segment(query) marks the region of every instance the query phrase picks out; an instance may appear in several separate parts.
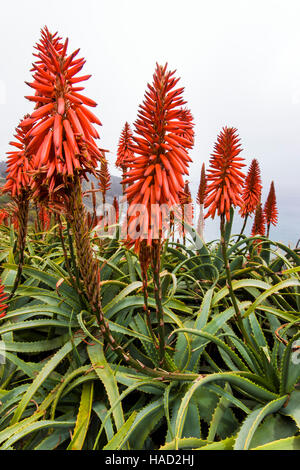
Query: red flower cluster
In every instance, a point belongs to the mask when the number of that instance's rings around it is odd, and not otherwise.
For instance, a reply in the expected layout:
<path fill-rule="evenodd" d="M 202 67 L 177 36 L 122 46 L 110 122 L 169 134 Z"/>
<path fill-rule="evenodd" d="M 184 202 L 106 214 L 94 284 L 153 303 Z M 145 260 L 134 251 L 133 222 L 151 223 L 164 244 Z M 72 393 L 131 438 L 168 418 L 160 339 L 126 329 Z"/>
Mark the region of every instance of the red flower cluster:
<path fill-rule="evenodd" d="M 1 278 L 0 281 L 0 318 L 1 318 L 5 317 L 8 306 L 6 303 L 5 305 L 5 303 L 8 298 L 8 296 L 3 292 L 4 290 L 4 286 L 2 283 Z"/>
<path fill-rule="evenodd" d="M 245 165 L 241 162 L 245 160 L 238 156 L 242 150 L 239 143 L 240 140 L 237 134 L 237 129 L 224 127 L 217 139 L 214 149 L 216 150 L 212 155 L 210 162 L 211 167 L 208 171 L 207 178 L 210 182 L 207 187 L 206 194 L 208 196 L 204 206 L 209 208 L 206 217 L 211 216 L 213 219 L 217 210 L 217 215 L 226 215 L 227 220 L 230 221 L 230 210 L 231 206 L 242 206 L 243 202 L 240 196 L 242 192 L 242 188 L 245 175 L 239 170 Z"/>
<path fill-rule="evenodd" d="M 151 206 L 158 229 L 162 229 L 160 213 L 156 211 L 155 204 L 166 204 L 170 206 L 179 203 L 179 193 L 184 187 L 183 175 L 188 174 L 188 165 L 191 160 L 186 149 L 192 148 L 192 143 L 188 138 L 182 137 L 182 133 L 192 130 L 193 122 L 182 120 L 182 107 L 185 103 L 182 97 L 183 88 L 174 89 L 179 79 L 174 78 L 175 71 L 167 71 L 167 63 L 164 67 L 157 65 L 153 78 L 153 84 L 148 86 L 143 104 L 139 108 L 138 118 L 135 123 L 136 132 L 133 149 L 136 155 L 133 161 L 128 166 L 128 170 L 124 175 L 123 184 L 129 184 L 126 193 L 129 204 L 128 214 L 129 218 L 129 240 L 137 222 L 137 217 L 139 217 L 140 236 L 135 241 L 137 250 L 141 239 L 147 238 L 149 245 L 152 241 L 151 226 Z M 148 209 L 143 214 L 142 218 L 134 214 L 135 204 L 141 204 Z"/>
<path fill-rule="evenodd" d="M 240 213 L 242 217 L 252 214 L 255 210 L 260 200 L 262 187 L 261 181 L 260 170 L 258 162 L 256 159 L 253 159 L 250 166 L 246 177 L 242 195 L 243 205 L 241 208 Z"/>
<path fill-rule="evenodd" d="M 196 202 L 200 205 L 204 204 L 205 200 L 207 183 L 206 178 L 205 169 L 205 165 L 204 162 L 201 169 L 200 182 L 198 190 L 197 197 Z"/>
<path fill-rule="evenodd" d="M 278 212 L 276 198 L 274 183 L 272 180 L 271 184 L 270 189 L 264 208 L 264 214 L 268 227 L 271 223 L 275 226 L 277 225 L 278 219 Z"/>
<path fill-rule="evenodd" d="M 15 141 L 11 141 L 10 145 L 16 149 L 6 153 L 10 156 L 7 157 L 7 174 L 6 183 L 2 189 L 2 192 L 6 193 L 10 193 L 11 197 L 14 198 L 19 196 L 23 193 L 30 190 L 32 166 L 32 159 L 30 151 L 30 139 L 29 132 L 31 128 L 31 124 L 27 125 L 20 125 L 16 128 Z M 30 116 L 28 115 L 23 119 L 26 119 Z"/>
<path fill-rule="evenodd" d="M 132 162 L 134 153 L 132 148 L 133 142 L 133 135 L 128 122 L 126 122 L 123 130 L 120 137 L 117 153 L 116 167 L 121 168 L 124 172 L 128 165 L 128 164 Z"/>
<path fill-rule="evenodd" d="M 193 225 L 194 210 L 193 209 L 192 198 L 189 186 L 189 182 L 187 180 L 185 183 L 184 189 L 179 195 L 180 202 L 182 210 L 181 218 L 181 222 L 179 219 L 177 226 L 178 225 L 179 232 L 180 234 L 185 233 L 184 228 L 184 223 L 186 223 L 190 225 Z M 176 215 L 178 219 L 178 215 L 176 212 L 175 217 Z"/>
<path fill-rule="evenodd" d="M 41 226 L 41 230 L 44 231 L 44 232 L 49 230 L 51 222 L 51 214 L 50 212 L 45 206 L 39 205 L 38 214 L 39 219 Z"/>
<path fill-rule="evenodd" d="M 265 234 L 265 219 L 261 203 L 259 202 L 256 208 L 253 226 L 252 229 L 251 236 L 261 235 L 264 236 Z"/>
<path fill-rule="evenodd" d="M 31 137 L 28 149 L 34 156 L 33 196 L 42 201 L 48 198 L 58 203 L 63 200 L 63 196 L 67 195 L 66 186 L 74 174 L 84 176 L 88 172 L 93 172 L 103 157 L 94 140 L 99 138 L 98 133 L 94 127 L 94 123 L 101 125 L 101 121 L 87 108 L 96 106 L 95 102 L 80 93 L 84 88 L 76 85 L 88 79 L 91 75 L 77 76 L 86 61 L 82 58 L 76 59 L 79 49 L 67 56 L 68 39 L 63 43 L 56 33 L 52 36 L 46 27 L 42 32 L 42 38 L 36 47 L 37 51 L 34 55 L 37 59 L 32 68 L 34 81 L 27 84 L 36 91 L 35 95 L 25 97 L 36 103 L 36 108 L 29 118 L 25 119 L 21 124 L 22 129 L 32 128 L 26 136 Z"/>
<path fill-rule="evenodd" d="M 7 225 L 8 223 L 9 216 L 10 216 L 6 209 L 1 209 L 0 212 L 0 225 L 3 225 L 1 224 Z"/>
<path fill-rule="evenodd" d="M 105 193 L 110 189 L 111 185 L 111 180 L 108 168 L 108 163 L 104 156 L 103 158 L 104 158 L 101 163 L 101 168 L 99 174 L 99 187 L 100 191 L 104 194 Z"/>
<path fill-rule="evenodd" d="M 118 223 L 119 221 L 119 203 L 117 198 L 115 196 L 113 200 L 113 205 L 115 213 L 115 223 Z"/>

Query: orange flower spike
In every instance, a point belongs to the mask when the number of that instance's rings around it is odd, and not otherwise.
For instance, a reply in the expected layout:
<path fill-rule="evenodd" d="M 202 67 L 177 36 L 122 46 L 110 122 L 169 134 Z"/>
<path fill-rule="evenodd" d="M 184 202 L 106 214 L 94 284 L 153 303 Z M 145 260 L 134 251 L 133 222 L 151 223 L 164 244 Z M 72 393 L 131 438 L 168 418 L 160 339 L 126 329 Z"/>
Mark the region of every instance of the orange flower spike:
<path fill-rule="evenodd" d="M 184 222 L 190 225 L 193 225 L 194 211 L 192 202 L 192 198 L 189 186 L 189 182 L 187 181 L 186 181 L 184 186 L 184 190 L 179 193 L 179 198 L 181 206 L 182 213 L 181 216 L 182 220 L 178 223 L 179 234 L 185 234 L 184 226 Z"/>
<path fill-rule="evenodd" d="M 197 194 L 196 201 L 198 203 L 200 211 L 199 210 L 199 215 L 197 225 L 197 231 L 199 234 L 201 239 L 204 240 L 204 205 L 206 198 L 206 194 L 207 182 L 205 170 L 205 164 L 203 163 L 202 165 L 200 177 L 200 181 Z"/>
<path fill-rule="evenodd" d="M 204 162 L 201 169 L 200 182 L 197 195 L 197 202 L 199 205 L 204 204 L 206 195 L 206 190 L 207 184 L 205 170 L 205 165 Z"/>
<path fill-rule="evenodd" d="M 6 312 L 8 307 L 7 303 L 6 305 L 5 303 L 8 298 L 8 294 L 7 296 L 3 291 L 4 291 L 4 286 L 1 279 L 0 280 L 0 319 L 6 316 Z"/>
<path fill-rule="evenodd" d="M 118 147 L 117 154 L 116 167 L 121 168 L 124 172 L 128 165 L 128 164 L 132 162 L 134 152 L 132 148 L 133 142 L 133 134 L 127 121 L 121 134 Z"/>
<path fill-rule="evenodd" d="M 275 226 L 277 225 L 278 221 L 278 212 L 276 198 L 274 183 L 272 180 L 271 184 L 270 189 L 264 208 L 264 214 L 268 228 L 268 235 L 269 233 L 269 229 L 271 224 Z"/>
<path fill-rule="evenodd" d="M 246 177 L 244 186 L 242 194 L 243 205 L 239 213 L 244 217 L 253 213 L 255 210 L 260 200 L 262 187 L 261 180 L 260 170 L 258 161 L 254 158 L 251 163 Z"/>
<path fill-rule="evenodd" d="M 264 214 L 261 203 L 259 202 L 256 208 L 253 226 L 252 229 L 251 236 L 261 235 L 264 236 L 265 234 L 265 222 L 266 222 Z"/>
<path fill-rule="evenodd" d="M 113 201 L 113 205 L 115 213 L 115 223 L 118 223 L 119 221 L 119 203 L 117 197 L 114 197 Z"/>
<path fill-rule="evenodd" d="M 215 150 L 210 159 L 210 167 L 207 173 L 207 180 L 209 183 L 206 190 L 206 198 L 205 207 L 209 209 L 205 217 L 210 216 L 214 218 L 216 211 L 219 216 L 226 215 L 226 219 L 230 221 L 230 210 L 231 206 L 237 206 L 242 207 L 243 201 L 241 196 L 245 175 L 239 170 L 246 165 L 241 162 L 245 160 L 238 156 L 242 150 L 239 143 L 240 140 L 237 133 L 237 129 L 233 128 L 224 127 L 218 137 L 214 148 Z"/>
<path fill-rule="evenodd" d="M 0 225 L 5 224 L 3 225 L 7 225 L 8 224 L 9 214 L 6 209 L 1 209 L 0 212 Z"/>
<path fill-rule="evenodd" d="M 38 212 L 38 216 L 40 221 L 42 231 L 46 232 L 47 231 L 49 230 L 51 222 L 51 213 L 45 206 L 41 206 L 40 204 Z"/>
<path fill-rule="evenodd" d="M 261 203 L 262 202 L 259 202 L 256 208 L 255 213 L 251 234 L 253 237 L 258 235 L 265 236 L 265 218 Z M 256 248 L 258 256 L 259 255 L 262 249 L 261 240 L 258 238 L 253 241 L 254 248 L 255 246 Z"/>
<path fill-rule="evenodd" d="M 30 145 L 30 138 L 28 135 L 28 125 L 22 127 L 20 125 L 16 128 L 16 132 L 15 136 L 16 140 L 9 143 L 15 150 L 8 152 L 7 165 L 7 172 L 6 183 L 2 189 L 2 193 L 9 193 L 14 198 L 20 196 L 21 194 L 30 190 L 31 182 L 32 160 L 31 153 L 28 149 Z M 24 119 L 28 119 L 26 115 Z"/>
<path fill-rule="evenodd" d="M 107 160 L 103 160 L 101 163 L 101 167 L 99 177 L 99 188 L 102 193 L 105 193 L 110 189 L 111 185 L 111 180 L 108 168 L 108 164 Z"/>
<path fill-rule="evenodd" d="M 8 152 L 7 167 L 7 172 L 6 183 L 2 189 L 2 192 L 7 193 L 11 196 L 13 203 L 11 206 L 13 210 L 9 217 L 17 233 L 17 240 L 18 266 L 17 272 L 10 295 L 11 299 L 20 281 L 24 259 L 24 253 L 26 242 L 27 227 L 29 208 L 29 200 L 32 194 L 32 177 L 34 160 L 35 158 L 32 152 L 32 142 L 39 142 L 39 137 L 31 137 L 30 134 L 32 127 L 31 119 L 26 116 L 16 129 L 15 137 L 17 141 L 9 142 L 16 150 Z"/>
<path fill-rule="evenodd" d="M 67 185 L 72 182 L 73 175 L 84 176 L 90 172 L 94 173 L 102 156 L 103 151 L 98 148 L 95 141 L 99 136 L 93 124 L 101 125 L 99 119 L 86 107 L 94 107 L 97 103 L 77 92 L 85 89 L 81 87 L 75 87 L 76 83 L 89 79 L 91 75 L 76 76 L 85 64 L 84 58 L 76 59 L 79 49 L 69 55 L 67 54 L 68 40 L 62 42 L 61 38 L 56 33 L 52 35 L 45 26 L 41 33 L 41 41 L 35 46 L 36 51 L 34 55 L 37 59 L 32 68 L 34 81 L 28 85 L 37 91 L 35 97 L 26 97 L 31 101 L 36 102 L 36 108 L 32 115 L 21 123 L 22 128 L 33 126 L 27 135 L 32 138 L 30 152 L 35 155 L 32 187 L 34 196 L 39 201 L 52 202 L 62 206 L 68 194 Z"/>
<path fill-rule="evenodd" d="M 147 239 L 149 245 L 151 241 L 151 202 L 155 197 L 155 203 L 160 205 L 165 204 L 169 206 L 179 203 L 179 192 L 184 189 L 184 181 L 181 175 L 188 174 L 188 165 L 191 160 L 186 150 L 192 147 L 191 139 L 187 139 L 187 131 L 193 132 L 193 124 L 191 114 L 184 120 L 182 107 L 185 103 L 182 97 L 183 88 L 174 89 L 179 79 L 174 78 L 175 71 L 167 71 L 167 64 L 163 67 L 157 64 L 153 78 L 153 83 L 148 85 L 143 104 L 139 108 L 138 117 L 135 123 L 135 133 L 133 137 L 134 144 L 132 148 L 135 154 L 121 183 L 129 185 L 125 192 L 129 205 L 129 214 L 133 212 L 132 205 L 145 202 L 147 210 L 144 216 L 145 220 L 142 225 L 145 229 L 147 220 L 148 232 Z M 139 239 L 134 245 L 138 250 Z"/>

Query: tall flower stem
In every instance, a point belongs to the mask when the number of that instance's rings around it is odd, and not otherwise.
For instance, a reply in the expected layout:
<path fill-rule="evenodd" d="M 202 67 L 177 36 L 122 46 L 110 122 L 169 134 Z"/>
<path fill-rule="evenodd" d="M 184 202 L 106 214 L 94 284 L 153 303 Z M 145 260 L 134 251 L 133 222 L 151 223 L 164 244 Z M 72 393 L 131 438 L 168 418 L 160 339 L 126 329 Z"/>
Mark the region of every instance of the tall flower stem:
<path fill-rule="evenodd" d="M 175 226 L 174 213 L 172 210 L 170 213 L 170 233 L 172 238 L 172 242 L 174 242 L 175 236 Z"/>
<path fill-rule="evenodd" d="M 73 277 L 70 266 L 68 255 L 64 239 L 63 228 L 63 227 L 60 215 L 58 214 L 57 213 L 57 218 L 59 234 L 60 239 L 64 256 L 66 269 L 72 281 Z"/>
<path fill-rule="evenodd" d="M 225 214 L 221 214 L 220 220 L 221 240 L 221 244 L 223 259 L 224 261 L 227 280 L 229 292 L 235 312 L 236 319 L 240 330 L 246 342 L 249 343 L 250 339 L 246 330 L 243 324 L 242 317 L 233 289 L 229 262 L 227 254 L 227 248 L 225 236 Z"/>
<path fill-rule="evenodd" d="M 97 222 L 96 204 L 96 199 L 95 188 L 93 182 L 91 182 L 91 188 L 92 206 L 93 207 L 92 218 L 91 227 L 95 227 L 94 226 Z"/>
<path fill-rule="evenodd" d="M 70 278 L 70 280 L 73 286 L 77 291 L 79 295 L 82 294 L 80 285 L 80 281 L 75 259 L 74 255 L 72 239 L 70 245 L 70 227 L 68 224 L 66 229 L 69 243 L 69 249 L 71 257 L 72 265 L 71 267 L 70 263 L 67 248 L 65 241 L 65 237 L 63 231 L 63 227 L 61 217 L 57 213 L 56 218 L 58 226 L 59 235 L 63 251 L 65 260 L 65 266 Z M 73 271 L 71 270 L 73 265 Z M 75 272 L 75 277 L 73 273 L 73 272 Z"/>
<path fill-rule="evenodd" d="M 18 267 L 17 272 L 11 293 L 10 294 L 9 299 L 11 299 L 17 289 L 21 279 L 24 262 L 24 256 L 26 243 L 27 227 L 28 223 L 29 201 L 27 194 L 23 194 L 19 197 L 18 204 L 18 209 L 17 213 L 18 223 L 18 240 L 17 244 L 18 258 Z"/>
<path fill-rule="evenodd" d="M 144 306 L 143 306 L 146 316 L 146 320 L 147 326 L 152 338 L 155 348 L 158 348 L 158 342 L 153 330 L 150 315 L 150 311 L 148 303 L 148 277 L 147 270 L 149 262 L 150 256 L 151 247 L 147 246 L 146 240 L 141 243 L 139 254 L 139 258 L 141 269 L 143 288 Z"/>
<path fill-rule="evenodd" d="M 204 243 L 204 205 L 202 202 L 200 205 L 200 211 L 198 221 L 197 231 L 203 243 Z"/>
<path fill-rule="evenodd" d="M 126 183 L 123 182 L 123 181 L 125 178 L 126 169 L 123 169 L 122 180 L 122 192 L 123 196 L 125 195 L 126 187 Z"/>
<path fill-rule="evenodd" d="M 35 205 L 36 222 L 36 230 L 39 232 L 41 232 L 41 225 L 39 215 L 38 209 L 38 205 L 36 204 Z"/>
<path fill-rule="evenodd" d="M 181 204 L 181 226 L 183 237 L 183 243 L 184 247 L 186 243 L 185 228 L 185 222 L 184 224 L 185 217 L 184 204 Z"/>
<path fill-rule="evenodd" d="M 238 237 L 237 242 L 240 240 L 243 234 L 246 227 L 247 222 L 248 220 L 248 216 L 249 218 L 248 214 L 247 214 L 244 219 L 244 222 L 240 233 Z"/>
<path fill-rule="evenodd" d="M 153 272 L 154 288 L 154 293 L 156 304 L 156 315 L 158 324 L 159 338 L 159 346 L 160 366 L 163 367 L 165 363 L 165 333 L 164 316 L 162 302 L 162 297 L 160 277 L 160 265 L 161 243 L 161 239 L 157 240 L 153 240 L 152 249 L 151 259 Z"/>
<path fill-rule="evenodd" d="M 70 255 L 72 263 L 76 278 L 76 283 L 79 289 L 80 289 L 80 280 L 78 267 L 76 261 L 73 243 L 73 240 L 71 234 L 71 229 L 70 224 L 67 220 L 67 232 L 68 240 Z"/>

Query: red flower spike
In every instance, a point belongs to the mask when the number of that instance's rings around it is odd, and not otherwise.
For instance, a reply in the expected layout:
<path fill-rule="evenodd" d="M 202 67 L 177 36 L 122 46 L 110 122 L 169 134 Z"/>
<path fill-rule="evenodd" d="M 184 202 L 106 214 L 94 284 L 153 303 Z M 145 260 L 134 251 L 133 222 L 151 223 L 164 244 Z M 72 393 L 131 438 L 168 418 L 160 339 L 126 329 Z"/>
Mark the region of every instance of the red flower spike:
<path fill-rule="evenodd" d="M 42 231 L 45 232 L 49 230 L 51 222 L 51 212 L 45 206 L 39 205 L 38 215 L 39 217 L 41 228 Z"/>
<path fill-rule="evenodd" d="M 259 202 L 256 208 L 253 226 L 252 229 L 251 236 L 261 235 L 264 236 L 265 234 L 265 218 L 261 203 Z"/>
<path fill-rule="evenodd" d="M 93 124 L 101 125 L 101 121 L 86 107 L 93 107 L 97 104 L 77 91 L 85 89 L 81 87 L 75 87 L 74 84 L 88 79 L 90 75 L 77 76 L 86 61 L 82 58 L 76 59 L 79 49 L 69 55 L 67 54 L 68 40 L 64 42 L 55 34 L 51 35 L 46 27 L 41 33 L 41 41 L 35 46 L 36 51 L 34 55 L 37 59 L 32 68 L 34 81 L 28 85 L 36 90 L 35 97 L 28 97 L 29 100 L 36 102 L 36 108 L 32 115 L 21 123 L 22 129 L 30 125 L 32 129 L 26 135 L 32 138 L 30 145 L 31 153 L 35 155 L 33 180 L 32 185 L 33 197 L 40 202 L 45 202 L 63 208 L 68 192 L 68 184 L 72 183 L 75 174 L 85 178 L 87 173 L 95 173 L 98 164 L 103 158 L 103 151 L 98 148 L 95 141 L 99 136 Z"/>
<path fill-rule="evenodd" d="M 167 71 L 167 64 L 163 67 L 157 64 L 152 85 L 148 84 L 148 89 L 145 94 L 144 102 L 139 108 L 138 117 L 135 123 L 134 143 L 133 148 L 135 155 L 133 161 L 128 164 L 128 169 L 124 176 L 122 183 L 129 185 L 125 191 L 129 205 L 128 213 L 129 219 L 129 244 L 135 243 L 135 247 L 138 252 L 140 241 L 146 238 L 148 245 L 152 245 L 151 220 L 151 215 L 156 218 L 157 232 L 162 231 L 162 222 L 157 213 L 151 214 L 151 206 L 165 204 L 170 207 L 175 204 L 179 204 L 179 194 L 184 188 L 183 175 L 188 174 L 188 165 L 191 160 L 186 149 L 192 148 L 192 143 L 187 133 L 192 131 L 193 127 L 192 118 L 184 119 L 182 107 L 185 103 L 182 97 L 183 88 L 175 88 L 179 79 L 174 78 L 175 71 Z M 134 227 L 138 216 L 132 214 L 135 204 L 144 204 L 147 209 L 139 223 L 143 229 L 139 237 L 134 241 L 131 237 L 130 228 Z"/>
<path fill-rule="evenodd" d="M 211 216 L 214 219 L 216 211 L 218 215 L 226 215 L 226 219 L 230 221 L 230 210 L 231 206 L 237 206 L 242 207 L 243 202 L 240 196 L 245 176 L 240 170 L 245 165 L 241 163 L 244 159 L 238 156 L 242 150 L 239 143 L 240 140 L 237 133 L 237 129 L 233 128 L 224 127 L 217 139 L 214 149 L 215 150 L 210 159 L 210 167 L 207 174 L 207 180 L 210 182 L 207 187 L 206 192 L 207 198 L 205 202 L 205 208 L 210 207 L 205 217 Z"/>
<path fill-rule="evenodd" d="M 118 223 L 119 221 L 119 203 L 117 198 L 115 196 L 113 200 L 113 205 L 115 213 L 115 223 Z"/>
<path fill-rule="evenodd" d="M 196 200 L 199 205 L 204 204 L 205 200 L 207 183 L 206 179 L 205 168 L 205 164 L 203 163 L 201 170 L 200 182 L 197 195 L 197 199 Z"/>
<path fill-rule="evenodd" d="M 132 148 L 133 142 L 133 134 L 127 121 L 121 134 L 118 147 L 117 153 L 116 168 L 121 168 L 124 172 L 126 169 L 128 164 L 132 162 L 134 153 Z"/>
<path fill-rule="evenodd" d="M 111 186 L 111 180 L 108 168 L 108 164 L 107 160 L 103 160 L 101 163 L 101 167 L 99 175 L 99 185 L 100 193 L 101 191 L 104 195 L 110 188 Z"/>
<path fill-rule="evenodd" d="M 12 198 L 17 198 L 23 194 L 30 191 L 31 184 L 32 180 L 31 176 L 33 167 L 33 163 L 32 154 L 30 150 L 31 138 L 28 133 L 31 127 L 30 122 L 26 125 L 20 125 L 16 128 L 15 141 L 10 142 L 10 145 L 15 149 L 6 153 L 8 154 L 7 163 L 7 173 L 6 182 L 2 189 L 2 193 L 9 193 Z M 22 122 L 26 121 L 29 115 L 27 115 Z"/>
<path fill-rule="evenodd" d="M 19 227 L 19 223 L 18 216 L 20 208 L 19 204 L 22 202 L 22 198 L 14 198 L 13 201 L 6 205 L 6 209 L 3 210 L 3 214 L 4 218 L 3 221 L 6 226 L 8 225 L 8 221 L 12 224 L 15 230 L 17 231 Z M 27 197 L 25 192 L 23 196 Z M 1 213 L 0 215 L 0 222 L 1 220 Z"/>
<path fill-rule="evenodd" d="M 194 211 L 192 202 L 192 198 L 189 186 L 189 182 L 187 180 L 185 183 L 184 189 L 179 195 L 180 202 L 182 210 L 182 221 L 179 221 L 177 225 L 178 225 L 179 232 L 181 235 L 185 233 L 184 228 L 184 223 L 186 223 L 192 226 L 193 225 Z"/>
<path fill-rule="evenodd" d="M 0 212 L 0 225 L 4 224 L 5 225 L 7 226 L 8 224 L 9 214 L 6 209 L 1 209 Z"/>
<path fill-rule="evenodd" d="M 17 217 L 17 212 L 16 212 L 12 215 L 11 220 L 14 227 L 15 231 L 18 231 L 20 223 L 19 225 L 18 215 Z"/>
<path fill-rule="evenodd" d="M 8 307 L 7 303 L 6 305 L 5 303 L 8 298 L 8 294 L 7 296 L 3 291 L 4 291 L 4 286 L 1 279 L 0 280 L 0 318 L 2 318 L 6 316 L 6 312 Z"/>
<path fill-rule="evenodd" d="M 205 164 L 203 163 L 201 170 L 200 181 L 196 200 L 200 207 L 200 210 L 197 225 L 197 231 L 200 236 L 201 239 L 204 240 L 204 204 L 206 199 L 206 195 L 207 181 L 205 170 Z"/>
<path fill-rule="evenodd" d="M 258 162 L 256 159 L 253 159 L 251 163 L 246 177 L 244 186 L 242 194 L 243 205 L 241 208 L 240 213 L 242 217 L 252 214 L 255 210 L 260 200 L 262 187 L 261 181 L 260 170 Z"/>
<path fill-rule="evenodd" d="M 271 184 L 270 189 L 264 208 L 264 214 L 266 221 L 266 222 L 269 227 L 271 223 L 275 226 L 276 226 L 278 222 L 278 212 L 276 198 L 274 183 L 272 180 Z"/>

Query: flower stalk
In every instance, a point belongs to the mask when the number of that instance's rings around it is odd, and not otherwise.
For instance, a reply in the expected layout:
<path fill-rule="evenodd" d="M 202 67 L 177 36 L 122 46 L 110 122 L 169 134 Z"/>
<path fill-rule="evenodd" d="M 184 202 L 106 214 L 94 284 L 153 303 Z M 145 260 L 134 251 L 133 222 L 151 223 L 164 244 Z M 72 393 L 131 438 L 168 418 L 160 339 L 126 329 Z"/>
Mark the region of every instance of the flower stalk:
<path fill-rule="evenodd" d="M 14 214 L 14 223 L 17 230 L 17 247 L 18 265 L 17 272 L 9 299 L 11 299 L 17 289 L 21 279 L 24 260 L 24 254 L 26 245 L 26 241 L 29 206 L 29 200 L 31 193 L 31 181 L 32 157 L 30 147 L 30 136 L 28 135 L 31 128 L 31 124 L 27 124 L 22 128 L 20 123 L 16 129 L 15 140 L 9 143 L 14 149 L 8 152 L 8 157 L 7 174 L 6 183 L 2 189 L 2 193 L 8 193 L 14 202 L 16 207 Z M 27 119 L 28 115 L 23 118 Z"/>
<path fill-rule="evenodd" d="M 237 242 L 241 239 L 245 230 L 249 216 L 249 214 L 246 214 L 244 218 L 244 220 L 242 228 L 237 240 Z"/>
<path fill-rule="evenodd" d="M 28 221 L 29 205 L 29 200 L 27 194 L 22 194 L 18 199 L 17 219 L 18 221 L 17 249 L 18 257 L 18 267 L 17 272 L 11 292 L 9 298 L 10 300 L 13 296 L 17 289 L 21 279 L 23 269 L 25 253 L 26 241 Z"/>
<path fill-rule="evenodd" d="M 244 326 L 240 309 L 239 308 L 233 288 L 229 261 L 227 253 L 227 247 L 225 235 L 225 214 L 221 214 L 220 220 L 221 244 L 223 258 L 224 262 L 227 281 L 229 292 L 235 312 L 235 317 L 237 321 L 240 330 L 246 342 L 250 344 L 250 340 L 247 332 Z"/>
<path fill-rule="evenodd" d="M 278 212 L 276 198 L 274 183 L 272 180 L 271 184 L 270 189 L 264 208 L 264 213 L 265 219 L 267 226 L 267 237 L 269 237 L 270 228 L 271 224 L 275 226 L 277 225 L 278 221 Z"/>
<path fill-rule="evenodd" d="M 262 188 L 261 179 L 260 168 L 257 159 L 253 159 L 251 163 L 247 174 L 245 180 L 242 195 L 243 204 L 240 210 L 240 215 L 244 218 L 244 222 L 239 236 L 237 242 L 240 240 L 244 232 L 249 216 L 255 212 L 257 205 L 260 201 Z"/>
<path fill-rule="evenodd" d="M 134 154 L 132 147 L 133 145 L 133 135 L 129 124 L 126 122 L 122 131 L 119 141 L 117 153 L 117 157 L 115 165 L 118 168 L 122 169 L 123 179 L 124 179 L 128 163 L 129 165 L 132 161 Z M 126 183 L 122 182 L 123 194 L 125 194 L 126 187 Z"/>
<path fill-rule="evenodd" d="M 147 245 L 145 240 L 140 243 L 139 257 L 143 286 L 143 292 L 144 304 L 143 308 L 146 316 L 146 320 L 147 326 L 152 338 L 154 346 L 158 349 L 158 342 L 153 330 L 150 315 L 150 310 L 148 304 L 148 273 L 147 273 L 151 258 L 151 247 Z"/>
<path fill-rule="evenodd" d="M 159 355 L 160 360 L 159 364 L 162 369 L 165 365 L 165 333 L 164 314 L 162 302 L 162 294 L 160 276 L 160 267 L 161 245 L 161 239 L 157 240 L 153 240 L 152 246 L 151 261 L 153 273 L 154 289 L 154 294 L 156 305 L 156 317 L 158 325 Z"/>
<path fill-rule="evenodd" d="M 199 205 L 200 210 L 197 227 L 197 231 L 202 241 L 204 242 L 204 204 L 206 197 L 206 186 L 207 186 L 205 170 L 205 164 L 203 163 L 201 170 L 200 181 L 196 200 Z"/>

